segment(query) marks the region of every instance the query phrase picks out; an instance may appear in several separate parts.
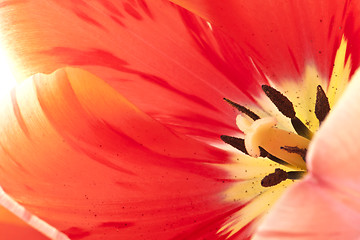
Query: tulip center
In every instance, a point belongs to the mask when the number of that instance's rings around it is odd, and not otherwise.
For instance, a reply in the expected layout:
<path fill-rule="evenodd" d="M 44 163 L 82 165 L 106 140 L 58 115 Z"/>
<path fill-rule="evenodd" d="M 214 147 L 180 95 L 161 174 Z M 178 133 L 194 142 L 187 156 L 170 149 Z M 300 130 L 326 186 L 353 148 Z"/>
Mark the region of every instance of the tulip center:
<path fill-rule="evenodd" d="M 262 88 L 265 94 L 283 115 L 289 119 L 293 128 L 288 130 L 277 128 L 277 119 L 269 116 L 262 118 L 249 109 L 228 99 L 223 99 L 226 101 L 240 112 L 236 119 L 236 123 L 239 129 L 243 132 L 245 137 L 241 138 L 224 135 L 220 136 L 224 142 L 234 147 L 244 153 L 254 158 L 262 157 L 267 158 L 283 166 L 293 169 L 297 171 L 286 171 L 280 168 L 276 168 L 274 172 L 268 174 L 262 179 L 261 184 L 264 188 L 274 186 L 288 179 L 296 180 L 301 178 L 307 173 L 306 162 L 306 155 L 308 147 L 313 135 L 313 133 L 297 116 L 292 102 L 284 95 L 273 87 L 263 84 Z M 330 107 L 328 99 L 320 84 L 317 88 L 315 108 L 315 114 L 320 124 L 321 124 L 329 112 Z"/>

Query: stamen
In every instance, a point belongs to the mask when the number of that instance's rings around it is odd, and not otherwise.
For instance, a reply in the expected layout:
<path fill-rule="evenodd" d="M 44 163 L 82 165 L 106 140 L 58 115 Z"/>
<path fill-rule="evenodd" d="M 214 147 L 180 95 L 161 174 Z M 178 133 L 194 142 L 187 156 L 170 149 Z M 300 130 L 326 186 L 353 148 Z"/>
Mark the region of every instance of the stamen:
<path fill-rule="evenodd" d="M 317 91 L 315 109 L 315 114 L 321 124 L 329 112 L 330 111 L 330 107 L 328 99 L 324 91 L 320 85 L 317 86 Z"/>
<path fill-rule="evenodd" d="M 285 171 L 279 168 L 277 168 L 274 173 L 272 173 L 266 176 L 262 179 L 261 184 L 264 187 L 271 187 L 276 185 L 288 179 L 288 173 Z"/>
<path fill-rule="evenodd" d="M 233 137 L 225 135 L 222 135 L 220 136 L 221 140 L 235 148 L 248 155 L 248 152 L 246 151 L 244 139 Z"/>
<path fill-rule="evenodd" d="M 296 117 L 291 119 L 291 122 L 295 130 L 299 135 L 304 137 L 310 140 L 312 139 L 313 135 L 313 134 L 299 118 Z"/>
<path fill-rule="evenodd" d="M 223 98 L 224 100 L 241 112 L 245 114 L 254 120 L 254 121 L 260 119 L 260 117 L 256 114 L 247 108 L 232 101 L 226 98 Z"/>
<path fill-rule="evenodd" d="M 295 180 L 301 179 L 307 173 L 304 171 L 291 171 L 287 172 L 279 168 L 276 168 L 274 173 L 272 173 L 266 176 L 262 179 L 261 184 L 264 187 L 271 187 L 276 185 L 288 179 Z"/>
<path fill-rule="evenodd" d="M 245 146 L 245 142 L 244 139 L 233 137 L 225 135 L 222 135 L 220 136 L 221 140 L 235 148 L 239 150 L 245 154 L 249 155 L 247 151 Z M 260 149 L 260 155 L 261 157 L 265 157 L 269 154 L 263 149 Z"/>
<path fill-rule="evenodd" d="M 295 180 L 302 179 L 306 173 L 305 171 L 289 171 L 288 173 L 287 171 L 288 179 Z"/>
<path fill-rule="evenodd" d="M 262 88 L 264 92 L 275 105 L 280 112 L 285 116 L 289 118 L 291 118 L 291 122 L 296 132 L 300 135 L 309 139 L 311 139 L 313 135 L 313 134 L 300 119 L 296 117 L 296 113 L 294 109 L 293 104 L 288 98 L 278 91 L 270 86 L 266 85 L 262 85 Z"/>
<path fill-rule="evenodd" d="M 267 158 L 281 165 L 289 167 L 294 169 L 294 167 L 302 171 L 286 171 L 277 167 L 274 172 L 267 175 L 261 180 L 262 187 L 271 187 L 279 184 L 287 179 L 296 180 L 303 178 L 307 174 L 306 159 L 307 149 L 314 133 L 297 117 L 293 103 L 284 95 L 273 87 L 266 85 L 262 85 L 262 89 L 267 96 L 274 104 L 283 115 L 291 119 L 291 123 L 297 134 L 284 130 L 280 128 L 276 128 L 277 122 L 276 118 L 270 116 L 261 118 L 256 114 L 247 108 L 232 101 L 226 98 L 224 100 L 241 112 L 236 118 L 236 124 L 245 135 L 245 139 L 223 135 L 219 137 L 226 143 L 246 154 L 254 158 L 261 157 Z M 330 110 L 330 106 L 329 101 L 321 85 L 317 85 L 317 90 L 315 108 L 315 114 L 320 124 L 323 122 Z"/>
<path fill-rule="evenodd" d="M 295 118 L 296 113 L 293 106 L 292 102 L 285 96 L 281 93 L 275 89 L 267 85 L 262 85 L 262 88 L 264 92 L 275 105 L 282 114 L 289 118 Z"/>
<path fill-rule="evenodd" d="M 305 148 L 300 148 L 296 146 L 295 147 L 293 146 L 284 146 L 280 148 L 283 149 L 288 152 L 291 153 L 295 153 L 300 155 L 304 160 L 305 162 L 306 152 L 307 154 L 307 149 Z"/>
<path fill-rule="evenodd" d="M 249 155 L 246 149 L 245 144 L 245 140 L 240 138 L 228 136 L 226 135 L 221 135 L 220 137 L 222 141 L 228 144 L 244 153 L 244 154 Z M 260 157 L 266 157 L 271 160 L 281 165 L 286 166 L 291 166 L 290 164 L 285 161 L 282 160 L 267 152 L 266 150 L 261 147 L 259 147 L 260 151 Z"/>
<path fill-rule="evenodd" d="M 265 156 L 269 159 L 281 165 L 286 166 L 291 166 L 291 164 L 290 164 L 285 161 L 284 161 L 269 153 L 264 149 L 261 147 L 259 147 L 261 153 L 263 152 L 267 154 Z"/>

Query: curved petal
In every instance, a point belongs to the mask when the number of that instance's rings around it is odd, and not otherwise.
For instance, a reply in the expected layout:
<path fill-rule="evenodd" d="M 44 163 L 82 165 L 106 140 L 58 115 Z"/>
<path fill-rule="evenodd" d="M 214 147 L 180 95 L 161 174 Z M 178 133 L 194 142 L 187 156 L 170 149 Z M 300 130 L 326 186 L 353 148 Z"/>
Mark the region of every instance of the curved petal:
<path fill-rule="evenodd" d="M 268 0 L 257 0 L 253 1 L 239 0 L 220 1 L 212 0 L 171 0 L 210 21 L 215 26 L 220 28 L 244 47 L 247 54 L 252 57 L 265 73 L 273 79 L 278 80 L 289 78 L 300 79 L 306 69 L 306 65 L 314 63 L 324 77 L 329 78 L 331 74 L 336 50 L 344 33 L 346 38 L 355 45 L 347 52 L 355 58 L 353 66 L 355 70 L 359 65 L 358 45 L 360 25 L 357 12 L 358 6 L 358 1 L 313 1 L 309 0 L 303 1 L 284 1 L 280 2 Z"/>
<path fill-rule="evenodd" d="M 218 135 L 233 132 L 235 115 L 231 107 L 222 100 L 225 97 L 238 101 L 252 103 L 252 93 L 260 90 L 260 83 L 266 81 L 265 76 L 260 73 L 252 61 L 236 43 L 215 29 L 205 21 L 184 10 L 166 1 L 93 1 L 89 3 L 82 1 L 49 1 L 45 0 L 29 1 L 20 1 L 14 0 L 3 3 L 0 9 L 1 18 L 6 20 L 0 24 L 2 30 L 5 47 L 10 53 L 15 73 L 20 80 L 38 72 L 49 73 L 62 66 L 80 66 L 105 80 L 139 108 L 148 114 L 172 128 L 187 134 L 218 139 Z"/>
<path fill-rule="evenodd" d="M 215 237 L 222 223 L 239 207 L 238 203 L 226 201 L 224 192 L 233 183 L 221 181 L 229 174 L 217 166 L 229 161 L 229 156 L 223 152 L 186 137 L 178 135 L 146 115 L 131 104 L 101 80 L 83 70 L 68 68 L 57 71 L 50 75 L 39 74 L 25 81 L 4 100 L 0 107 L 1 128 L 0 141 L 0 184 L 5 192 L 31 212 L 66 234 L 72 239 L 162 239 L 170 239 L 191 231 L 197 234 L 199 239 Z"/>
<path fill-rule="evenodd" d="M 350 208 L 337 199 L 333 198 L 331 189 L 327 189 L 310 177 L 305 180 L 291 187 L 276 204 L 257 231 L 254 237 L 255 240 L 268 239 L 318 239 L 322 240 L 333 239 L 358 239 L 360 233 L 360 229 L 358 223 L 360 220 L 360 212 Z"/>

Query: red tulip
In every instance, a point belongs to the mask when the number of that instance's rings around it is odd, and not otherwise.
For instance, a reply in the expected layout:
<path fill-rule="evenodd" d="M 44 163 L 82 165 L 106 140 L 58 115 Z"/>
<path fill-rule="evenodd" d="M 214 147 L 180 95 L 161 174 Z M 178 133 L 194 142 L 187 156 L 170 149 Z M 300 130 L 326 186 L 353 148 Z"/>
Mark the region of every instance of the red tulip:
<path fill-rule="evenodd" d="M 14 74 L 21 83 L 3 98 L 0 110 L 0 204 L 32 226 L 27 227 L 6 213 L 0 213 L 2 239 L 44 239 L 32 227 L 53 239 L 246 239 L 356 239 L 360 234 L 360 201 L 358 147 L 360 133 L 356 126 L 360 111 L 357 103 L 360 81 L 355 72 L 359 65 L 359 36 L 358 3 L 347 1 L 245 1 L 175 0 L 176 4 L 165 1 L 54 1 L 42 0 L 34 1 L 15 0 L 2 2 L 0 7 L 2 37 Z"/>

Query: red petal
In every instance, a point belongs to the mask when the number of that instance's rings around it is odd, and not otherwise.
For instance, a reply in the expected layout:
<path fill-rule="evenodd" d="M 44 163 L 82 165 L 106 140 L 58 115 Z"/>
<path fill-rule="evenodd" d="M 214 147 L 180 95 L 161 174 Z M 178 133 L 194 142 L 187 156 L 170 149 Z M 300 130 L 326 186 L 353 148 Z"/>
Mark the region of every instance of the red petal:
<path fill-rule="evenodd" d="M 348 48 L 347 55 L 351 54 L 352 66 L 352 75 L 360 65 L 360 48 L 358 42 L 359 44 L 360 38 L 360 21 L 358 13 L 360 10 L 360 2 L 358 1 L 349 1 L 349 8 L 348 6 L 349 11 L 347 15 L 345 24 L 344 25 L 344 31 L 345 35 L 348 39 Z"/>
<path fill-rule="evenodd" d="M 235 0 L 224 1 L 210 0 L 171 0 L 205 18 L 231 36 L 244 48 L 246 52 L 272 80 L 292 79 L 301 79 L 307 64 L 315 63 L 324 77 L 330 77 L 332 72 L 334 57 L 343 34 L 354 43 L 354 47 L 350 47 L 350 54 L 354 55 L 356 65 L 352 66 L 356 69 L 359 65 L 358 42 L 360 37 L 359 32 L 358 10 L 352 8 L 359 3 L 349 3 L 350 1 L 330 1 L 323 0 L 317 1 L 307 0 L 298 2 L 288 1 L 279 2 L 268 0 L 243 1 Z"/>
<path fill-rule="evenodd" d="M 93 1 L 89 3 L 82 1 L 14 1 L 3 2 L 1 9 L 2 19 L 7 19 L 2 24 L 6 49 L 11 49 L 14 71 L 19 79 L 26 77 L 38 72 L 51 72 L 62 66 L 80 66 L 105 80 L 127 98 L 142 110 L 170 127 L 191 135 L 216 138 L 221 134 L 231 133 L 234 125 L 234 111 L 222 99 L 226 97 L 235 101 L 250 102 L 254 92 L 260 91 L 259 82 L 264 82 L 264 76 L 257 71 L 256 67 L 242 49 L 231 40 L 216 30 L 212 31 L 207 23 L 184 10 L 164 1 Z"/>
<path fill-rule="evenodd" d="M 74 239 L 82 238 L 89 239 L 170 239 L 189 231 L 197 232 L 200 238 L 214 238 L 219 227 L 234 210 L 234 203 L 225 202 L 222 192 L 228 188 L 230 183 L 219 181 L 228 174 L 211 163 L 227 163 L 228 155 L 211 147 L 174 133 L 140 111 L 102 81 L 84 71 L 70 68 L 63 70 L 59 70 L 51 75 L 38 75 L 24 82 L 1 104 L 0 115 L 1 128 L 0 141 L 0 184 L 8 194 L 28 210 Z"/>

